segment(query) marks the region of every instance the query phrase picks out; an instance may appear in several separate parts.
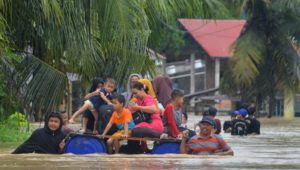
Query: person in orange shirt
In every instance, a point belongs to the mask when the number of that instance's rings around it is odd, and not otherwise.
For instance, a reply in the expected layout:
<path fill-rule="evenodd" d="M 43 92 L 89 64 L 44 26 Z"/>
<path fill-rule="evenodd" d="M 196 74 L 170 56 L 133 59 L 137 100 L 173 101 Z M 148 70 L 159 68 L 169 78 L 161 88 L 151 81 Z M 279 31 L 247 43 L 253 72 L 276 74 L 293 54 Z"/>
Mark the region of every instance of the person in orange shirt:
<path fill-rule="evenodd" d="M 116 124 L 119 130 L 111 136 L 122 137 L 130 137 L 131 135 L 131 131 L 135 125 L 134 121 L 133 120 L 131 112 L 128 109 L 124 108 L 125 101 L 125 97 L 124 96 L 120 94 L 114 93 L 112 102 L 113 104 L 113 109 L 114 107 L 115 111 L 113 114 L 102 135 L 106 135 L 108 131 L 109 131 L 113 124 Z M 108 155 L 113 153 L 113 143 L 115 147 L 115 154 L 119 153 L 120 143 L 120 139 L 114 139 L 110 138 L 107 142 Z"/>

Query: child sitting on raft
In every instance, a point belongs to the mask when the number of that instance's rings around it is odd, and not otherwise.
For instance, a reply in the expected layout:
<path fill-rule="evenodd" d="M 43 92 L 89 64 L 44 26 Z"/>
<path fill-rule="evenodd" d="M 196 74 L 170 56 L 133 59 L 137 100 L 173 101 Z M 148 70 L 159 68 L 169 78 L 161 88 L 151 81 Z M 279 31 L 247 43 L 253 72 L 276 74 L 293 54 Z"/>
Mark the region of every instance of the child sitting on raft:
<path fill-rule="evenodd" d="M 98 91 L 99 89 L 99 95 L 97 96 L 93 96 L 86 100 L 83 106 L 73 115 L 69 121 L 69 122 L 74 124 L 75 123 L 74 119 L 88 109 L 91 111 L 95 119 L 93 131 L 93 133 L 98 133 L 97 128 L 98 114 L 98 110 L 102 105 L 109 104 L 113 104 L 109 101 L 113 98 L 112 93 L 114 91 L 115 87 L 115 80 L 108 78 L 105 83 L 104 88 L 97 88 Z M 86 127 L 81 127 L 83 128 L 79 131 L 81 132 L 85 132 L 86 131 Z"/>
<path fill-rule="evenodd" d="M 112 101 L 113 103 L 113 107 L 115 111 L 112 116 L 104 131 L 102 135 L 106 135 L 108 131 L 109 131 L 113 124 L 116 124 L 119 130 L 111 136 L 122 137 L 130 137 L 131 135 L 131 131 L 135 125 L 130 111 L 128 109 L 124 108 L 125 102 L 125 98 L 123 95 L 119 94 L 115 94 Z M 119 153 L 120 143 L 120 139 L 115 139 L 112 138 L 108 139 L 107 144 L 108 154 L 112 154 L 113 152 L 113 144 L 114 142 L 115 150 L 115 154 Z"/>
<path fill-rule="evenodd" d="M 171 136 L 175 138 L 182 138 L 182 135 L 179 133 L 182 132 L 185 130 L 189 130 L 185 127 L 182 127 L 181 124 L 184 123 L 187 123 L 187 119 L 186 122 L 185 122 L 181 119 L 185 118 L 182 105 L 184 97 L 184 93 L 180 90 L 179 89 L 175 89 L 174 91 L 173 89 L 171 96 L 172 100 L 171 104 L 169 104 L 166 106 L 163 118 L 163 122 L 165 131 L 163 131 L 167 134 L 164 134 L 163 138 L 168 137 L 166 136 Z M 190 131 L 189 135 L 191 136 L 195 135 L 195 132 L 190 130 L 188 131 Z"/>

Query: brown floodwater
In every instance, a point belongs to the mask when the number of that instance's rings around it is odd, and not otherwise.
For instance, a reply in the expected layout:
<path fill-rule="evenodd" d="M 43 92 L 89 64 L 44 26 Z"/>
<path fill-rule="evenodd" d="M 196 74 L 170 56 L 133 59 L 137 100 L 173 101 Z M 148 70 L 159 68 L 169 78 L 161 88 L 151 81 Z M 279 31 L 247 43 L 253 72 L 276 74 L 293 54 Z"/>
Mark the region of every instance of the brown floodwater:
<path fill-rule="evenodd" d="M 25 154 L 15 155 L 9 154 L 21 143 L 0 143 L 0 169 L 73 169 L 103 169 L 107 170 L 124 169 L 146 169 L 150 170 L 175 169 L 226 169 L 230 170 L 234 169 L 238 170 L 243 169 L 300 169 L 300 149 L 299 145 L 300 139 L 300 119 L 271 118 L 273 119 L 259 119 L 261 122 L 261 135 L 241 137 L 231 136 L 222 132 L 221 135 L 233 150 L 236 156 L 228 156 L 224 157 L 216 156 L 203 156 L 181 155 L 172 154 L 164 155 L 114 155 L 100 154 L 78 155 L 69 154 L 59 155 L 33 154 Z M 189 116 L 189 122 L 188 127 L 193 128 L 193 124 L 201 119 L 201 117 L 193 116 Z M 218 116 L 222 122 L 222 127 L 224 121 L 230 116 Z"/>

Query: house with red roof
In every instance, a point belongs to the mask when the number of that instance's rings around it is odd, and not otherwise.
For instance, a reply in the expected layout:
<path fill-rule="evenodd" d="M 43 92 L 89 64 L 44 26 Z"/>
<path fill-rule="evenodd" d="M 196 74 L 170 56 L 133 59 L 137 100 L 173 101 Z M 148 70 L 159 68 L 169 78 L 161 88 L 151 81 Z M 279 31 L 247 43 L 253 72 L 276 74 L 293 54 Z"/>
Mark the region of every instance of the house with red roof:
<path fill-rule="evenodd" d="M 203 111 L 204 107 L 215 104 L 219 109 L 224 108 L 232 111 L 238 108 L 237 105 L 241 99 L 240 97 L 230 97 L 226 95 L 220 95 L 216 94 L 221 80 L 228 67 L 228 61 L 233 54 L 233 50 L 231 50 L 231 45 L 239 36 L 246 22 L 245 20 L 213 20 L 191 19 L 178 19 L 178 23 L 180 27 L 180 32 L 184 31 L 184 45 L 178 49 L 179 54 L 175 54 L 172 50 L 167 49 L 162 52 L 166 58 L 164 71 L 179 87 L 185 91 L 186 97 L 197 97 L 196 101 L 187 101 L 191 104 L 197 105 L 197 100 L 201 102 L 202 109 L 200 112 L 199 108 L 192 108 L 198 113 Z M 283 116 L 284 104 L 283 96 L 276 97 L 276 116 Z M 298 109 L 294 108 L 294 116 L 298 114 L 295 113 L 298 110 L 300 116 L 300 107 Z M 214 100 L 220 102 L 208 103 Z M 298 105 L 300 106 L 300 104 L 297 99 Z M 299 53 L 299 49 L 295 50 Z"/>
<path fill-rule="evenodd" d="M 218 88 L 222 77 L 228 67 L 228 59 L 233 55 L 233 51 L 230 48 L 232 43 L 237 39 L 241 32 L 246 21 L 244 20 L 213 20 L 191 19 L 178 19 L 178 23 L 181 30 L 185 31 L 184 38 L 185 44 L 178 49 L 179 54 L 176 54 L 171 50 L 166 49 L 163 53 L 166 58 L 166 62 L 164 70 L 167 75 L 171 78 L 174 83 L 178 84 L 179 88 L 184 90 L 185 94 L 193 96 L 192 94 L 198 94 L 197 92 L 207 93 L 204 95 L 214 95 Z M 223 103 L 223 107 L 229 107 L 228 110 L 232 110 L 230 101 L 226 104 Z"/>

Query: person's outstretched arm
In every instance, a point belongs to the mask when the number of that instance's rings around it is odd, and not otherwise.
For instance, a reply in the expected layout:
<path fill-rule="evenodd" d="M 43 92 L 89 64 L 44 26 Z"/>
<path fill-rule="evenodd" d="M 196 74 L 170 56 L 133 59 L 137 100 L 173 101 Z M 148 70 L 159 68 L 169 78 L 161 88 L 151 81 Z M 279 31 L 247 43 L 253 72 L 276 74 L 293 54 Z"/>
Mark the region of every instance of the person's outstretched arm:
<path fill-rule="evenodd" d="M 220 147 L 222 150 L 223 151 L 216 152 L 215 155 L 224 156 L 229 155 L 233 156 L 234 154 L 233 150 L 230 148 L 222 137 L 219 138 L 221 138 L 220 141 Z"/>
<path fill-rule="evenodd" d="M 101 97 L 107 104 L 111 105 L 109 104 L 113 104 L 109 101 L 111 100 L 109 100 L 105 97 L 104 93 L 101 92 L 100 95 L 101 93 Z"/>
<path fill-rule="evenodd" d="M 128 123 L 126 121 L 124 124 L 124 134 L 120 136 L 123 137 L 128 137 Z"/>
<path fill-rule="evenodd" d="M 102 135 L 103 135 L 103 136 L 107 134 L 107 133 L 110 129 L 112 126 L 112 124 L 110 123 L 108 123 Z"/>
<path fill-rule="evenodd" d="M 143 106 L 133 105 L 135 106 L 131 106 L 131 109 L 135 111 L 139 110 L 144 112 L 152 114 L 156 112 L 157 110 L 156 106 L 155 105 L 149 106 Z"/>
<path fill-rule="evenodd" d="M 39 147 L 36 141 L 36 139 L 40 137 L 38 132 L 37 131 L 36 129 L 29 138 L 30 139 L 28 139 L 22 144 L 11 153 L 13 154 L 17 154 L 28 153 L 32 153 L 38 149 L 39 149 Z"/>
<path fill-rule="evenodd" d="M 224 156 L 231 155 L 229 156 L 234 156 L 234 154 L 233 150 L 230 149 L 230 150 L 223 152 L 216 152 L 215 155 Z"/>
<path fill-rule="evenodd" d="M 186 150 L 186 148 L 189 149 L 189 146 L 186 146 L 186 140 L 188 136 L 189 131 L 187 130 L 185 130 L 184 132 L 183 130 L 182 137 L 180 148 L 180 154 L 190 153 L 190 150 Z"/>
<path fill-rule="evenodd" d="M 61 143 L 59 145 L 60 149 L 60 153 L 63 154 L 63 152 L 65 145 L 65 139 L 63 139 Z"/>
<path fill-rule="evenodd" d="M 180 134 L 179 131 L 180 133 L 179 129 L 178 129 L 174 119 L 173 110 L 172 106 L 168 105 L 167 106 L 165 110 L 164 117 L 167 119 L 168 125 L 170 129 L 172 136 L 173 137 L 175 138 Z"/>
<path fill-rule="evenodd" d="M 100 90 L 95 90 L 95 91 L 87 94 L 84 98 L 84 100 L 87 100 L 91 97 L 95 96 L 100 95 Z"/>

